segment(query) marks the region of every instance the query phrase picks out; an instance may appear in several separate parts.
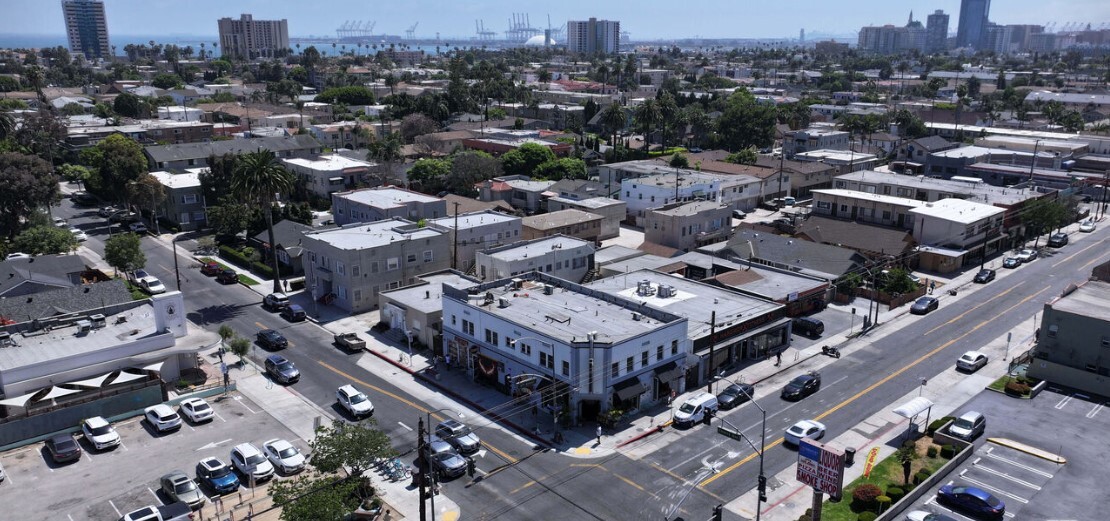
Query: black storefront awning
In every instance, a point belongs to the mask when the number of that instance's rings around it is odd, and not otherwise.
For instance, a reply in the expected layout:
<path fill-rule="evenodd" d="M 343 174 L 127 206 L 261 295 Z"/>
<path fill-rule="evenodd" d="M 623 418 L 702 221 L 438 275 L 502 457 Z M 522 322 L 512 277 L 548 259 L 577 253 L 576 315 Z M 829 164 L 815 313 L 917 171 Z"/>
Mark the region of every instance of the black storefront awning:
<path fill-rule="evenodd" d="M 656 379 L 663 383 L 669 383 L 683 376 L 685 372 L 685 368 L 680 368 L 675 361 L 673 361 L 659 367 L 654 370 Z"/>
<path fill-rule="evenodd" d="M 622 401 L 630 400 L 648 391 L 648 387 L 640 382 L 638 378 L 630 378 L 630 379 L 614 384 L 613 388 L 618 398 Z"/>

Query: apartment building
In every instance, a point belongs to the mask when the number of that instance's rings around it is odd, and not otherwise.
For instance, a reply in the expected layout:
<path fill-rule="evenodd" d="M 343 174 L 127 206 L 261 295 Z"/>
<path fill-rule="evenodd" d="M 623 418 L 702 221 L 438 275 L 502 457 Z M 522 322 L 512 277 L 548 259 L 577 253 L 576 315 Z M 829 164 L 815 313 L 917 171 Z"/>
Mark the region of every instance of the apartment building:
<path fill-rule="evenodd" d="M 525 240 L 560 235 L 574 237 L 595 243 L 600 242 L 603 217 L 599 215 L 574 209 L 566 209 L 553 212 L 528 216 L 522 218 L 522 235 Z"/>
<path fill-rule="evenodd" d="M 591 17 L 587 20 L 573 21 L 567 21 L 567 48 L 570 53 L 593 54 L 614 54 L 620 51 L 620 21 L 600 20 Z"/>
<path fill-rule="evenodd" d="M 238 20 L 227 17 L 218 20 L 218 30 L 221 50 L 223 54 L 249 61 L 259 57 L 272 58 L 291 48 L 288 33 L 288 24 L 286 19 L 276 20 L 254 20 L 251 14 L 242 14 Z"/>
<path fill-rule="evenodd" d="M 199 177 L 201 173 L 208 169 L 202 168 L 187 169 L 182 173 L 162 171 L 149 172 L 164 188 L 165 197 L 159 204 L 155 214 L 175 224 L 183 231 L 197 230 L 206 224 L 206 211 L 204 198 Z"/>
<path fill-rule="evenodd" d="M 162 120 L 142 120 L 134 124 L 111 126 L 71 126 L 66 129 L 65 146 L 71 150 L 78 150 L 91 147 L 113 134 L 122 134 L 144 145 L 169 144 L 202 143 L 210 141 L 213 136 L 213 124 L 196 120 L 188 121 Z"/>
<path fill-rule="evenodd" d="M 548 212 L 556 212 L 568 209 L 573 209 L 601 216 L 601 227 L 597 240 L 602 241 L 620 236 L 620 224 L 627 216 L 627 202 L 600 196 L 581 199 L 560 196 L 547 199 L 546 204 Z"/>
<path fill-rule="evenodd" d="M 960 199 L 944 199 L 940 201 L 925 203 L 908 211 L 915 216 L 913 227 L 914 238 L 921 244 L 919 258 L 921 269 L 943 273 L 952 272 L 969 263 L 980 263 L 985 256 L 997 251 L 1005 237 L 1002 232 L 1005 209 Z"/>
<path fill-rule="evenodd" d="M 415 222 L 424 219 L 434 219 L 448 215 L 445 200 L 393 186 L 388 186 L 331 193 L 332 203 L 332 212 L 337 225 L 341 226 L 350 223 L 365 223 L 394 218 L 408 219 Z"/>
<path fill-rule="evenodd" d="M 1041 324 L 1033 351 L 1034 361 L 1029 364 L 1028 376 L 1039 379 L 1069 386 L 1084 392 L 1104 396 L 1110 393 L 1110 362 L 1102 361 L 1110 345 L 1110 281 L 1089 280 L 1067 290 L 1044 305 Z"/>
<path fill-rule="evenodd" d="M 646 213 L 644 228 L 644 241 L 685 251 L 689 251 L 704 245 L 727 240 L 731 232 L 731 217 L 732 209 L 714 201 L 695 201 L 684 203 L 672 203 Z"/>
<path fill-rule="evenodd" d="M 820 150 L 847 150 L 849 146 L 850 134 L 844 131 L 816 128 L 789 131 L 784 134 L 783 148 L 786 158 L 791 159 L 798 153 Z"/>
<path fill-rule="evenodd" d="M 285 137 L 266 137 L 197 143 L 187 143 L 144 147 L 144 153 L 148 159 L 151 170 L 182 170 L 187 168 L 208 166 L 207 161 L 210 156 L 235 155 L 254 152 L 260 149 L 272 151 L 280 159 L 298 157 L 314 157 L 321 153 L 321 145 L 310 135 L 296 135 Z"/>
<path fill-rule="evenodd" d="M 751 210 L 758 201 L 762 181 L 755 177 L 743 175 L 726 175 L 709 173 L 690 169 L 681 169 L 664 166 L 655 161 L 626 163 L 613 169 L 643 173 L 642 177 L 623 177 L 619 197 L 627 203 L 628 219 L 643 227 L 648 211 L 671 203 L 701 200 L 714 201 L 733 209 Z"/>
<path fill-rule="evenodd" d="M 414 284 L 418 275 L 448 269 L 451 263 L 449 237 L 446 232 L 397 218 L 377 222 L 348 224 L 339 228 L 305 233 L 302 243 L 306 256 L 302 256 L 305 273 L 305 283 L 314 298 L 326 305 L 332 305 L 352 314 L 376 309 L 380 292 Z"/>
<path fill-rule="evenodd" d="M 87 60 L 102 59 L 110 59 L 112 55 L 105 14 L 105 6 L 102 0 L 63 0 L 61 3 L 66 29 L 67 38 L 70 52 L 74 54 L 82 54 Z"/>
<path fill-rule="evenodd" d="M 377 167 L 375 163 L 354 159 L 334 154 L 320 156 L 316 159 L 304 158 L 281 159 L 285 167 L 303 180 L 307 189 L 314 194 L 321 197 L 329 197 L 332 193 L 353 188 L 358 185 L 367 183 L 369 174 Z"/>
<path fill-rule="evenodd" d="M 482 211 L 432 219 L 428 221 L 428 226 L 450 233 L 452 268 L 468 274 L 475 265 L 476 255 L 479 251 L 502 246 L 522 240 L 522 226 L 520 217 L 490 210 Z"/>
<path fill-rule="evenodd" d="M 580 282 L 593 267 L 595 248 L 592 242 L 560 235 L 517 242 L 494 248 L 485 249 L 476 253 L 475 260 L 476 265 L 475 276 L 481 281 L 512 277 L 531 271 L 538 271 L 561 279 Z"/>

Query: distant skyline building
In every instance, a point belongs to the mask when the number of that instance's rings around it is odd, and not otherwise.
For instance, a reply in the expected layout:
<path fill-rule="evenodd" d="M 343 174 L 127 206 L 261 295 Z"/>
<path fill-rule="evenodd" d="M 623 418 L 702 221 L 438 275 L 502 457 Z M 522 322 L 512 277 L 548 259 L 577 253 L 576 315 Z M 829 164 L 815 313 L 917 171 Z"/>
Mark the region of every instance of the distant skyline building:
<path fill-rule="evenodd" d="M 290 48 L 287 20 L 254 20 L 251 14 L 242 14 L 238 20 L 227 17 L 218 20 L 219 39 L 223 54 L 249 60 L 259 57 L 275 57 L 283 51 Z"/>
<path fill-rule="evenodd" d="M 880 54 L 894 54 L 905 51 L 925 51 L 927 36 L 927 28 L 919 21 L 915 21 L 911 10 L 907 26 L 899 27 L 890 24 L 879 27 L 871 26 L 861 28 L 858 38 L 857 47 L 860 51 L 870 52 Z"/>
<path fill-rule="evenodd" d="M 989 19 L 990 0 L 962 0 L 957 32 L 957 47 L 970 47 L 977 50 L 981 48 L 986 44 Z"/>
<path fill-rule="evenodd" d="M 926 26 L 926 43 L 925 48 L 926 52 L 930 53 L 943 52 L 947 47 L 947 41 L 950 18 L 943 10 L 937 10 L 932 14 L 928 15 Z"/>
<path fill-rule="evenodd" d="M 62 8 L 65 21 L 68 43 L 71 53 L 79 53 L 84 55 L 86 59 L 105 59 L 111 57 L 111 52 L 107 28 L 104 4 L 101 0 L 61 0 Z"/>
<path fill-rule="evenodd" d="M 613 54 L 618 52 L 621 38 L 620 21 L 600 20 L 593 18 L 583 21 L 567 21 L 567 47 L 569 52 L 587 54 Z"/>

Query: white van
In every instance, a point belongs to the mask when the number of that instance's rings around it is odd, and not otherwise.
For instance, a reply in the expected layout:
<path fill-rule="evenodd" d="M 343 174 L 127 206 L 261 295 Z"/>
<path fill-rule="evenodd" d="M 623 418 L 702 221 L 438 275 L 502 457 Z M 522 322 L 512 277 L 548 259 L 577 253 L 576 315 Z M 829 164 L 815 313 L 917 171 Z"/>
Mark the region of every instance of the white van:
<path fill-rule="evenodd" d="M 715 413 L 718 409 L 718 401 L 715 395 L 703 391 L 685 400 L 674 413 L 673 422 L 679 426 L 687 426 L 704 420 L 707 413 Z"/>

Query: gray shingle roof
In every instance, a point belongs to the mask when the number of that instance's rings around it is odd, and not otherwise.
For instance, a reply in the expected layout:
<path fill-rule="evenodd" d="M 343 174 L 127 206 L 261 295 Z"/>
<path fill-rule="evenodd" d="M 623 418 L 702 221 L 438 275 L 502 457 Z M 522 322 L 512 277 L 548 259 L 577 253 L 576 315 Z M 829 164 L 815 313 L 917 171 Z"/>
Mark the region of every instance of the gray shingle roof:
<path fill-rule="evenodd" d="M 729 247 L 739 258 L 746 259 L 752 257 L 753 250 L 755 259 L 800 269 L 804 272 L 830 279 L 834 279 L 863 265 L 867 261 L 862 255 L 853 250 L 746 229 L 739 229 L 728 242 Z"/>
<path fill-rule="evenodd" d="M 23 298 L 12 298 L 0 299 L 0 317 L 17 322 L 21 322 L 45 318 L 61 314 L 93 310 L 133 300 L 121 278 L 110 281 L 42 292 Z"/>
<path fill-rule="evenodd" d="M 145 151 L 148 157 L 155 162 L 168 162 L 207 158 L 211 155 L 238 154 L 253 152 L 259 149 L 264 149 L 276 152 L 291 150 L 301 150 L 322 147 L 309 133 L 286 137 L 266 137 L 246 139 L 237 139 L 222 141 L 151 146 L 146 147 Z"/>
<path fill-rule="evenodd" d="M 0 262 L 0 295 L 9 297 L 32 294 L 55 288 L 70 287 L 80 284 L 80 273 L 86 270 L 85 260 L 77 255 L 43 255 L 29 258 L 12 259 Z"/>

